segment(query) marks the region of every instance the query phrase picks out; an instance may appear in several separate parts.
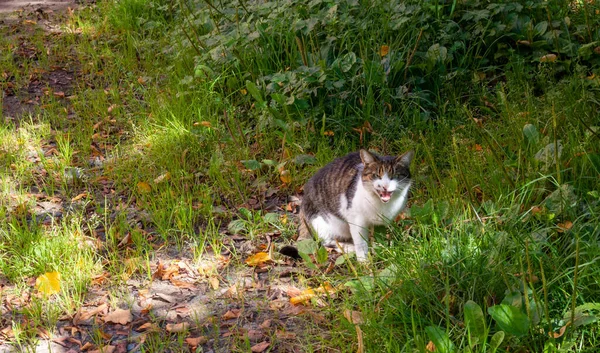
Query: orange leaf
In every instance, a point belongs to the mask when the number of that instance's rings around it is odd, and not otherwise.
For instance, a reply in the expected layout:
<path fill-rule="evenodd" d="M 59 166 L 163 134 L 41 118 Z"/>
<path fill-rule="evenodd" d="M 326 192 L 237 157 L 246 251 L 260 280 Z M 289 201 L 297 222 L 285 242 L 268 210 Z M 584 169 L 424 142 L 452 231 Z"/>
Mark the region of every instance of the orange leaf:
<path fill-rule="evenodd" d="M 330 130 L 326 131 L 324 131 L 323 134 L 325 136 L 334 136 L 334 132 Z"/>
<path fill-rule="evenodd" d="M 436 350 L 435 344 L 431 341 L 430 340 L 426 347 L 426 350 L 429 352 L 435 352 Z"/>
<path fill-rule="evenodd" d="M 573 224 L 571 221 L 566 221 L 562 223 L 557 224 L 558 228 L 558 230 L 557 231 L 562 233 L 572 228 Z"/>
<path fill-rule="evenodd" d="M 258 266 L 264 263 L 272 260 L 267 252 L 260 252 L 253 255 L 246 259 L 245 263 L 250 266 Z"/>
<path fill-rule="evenodd" d="M 151 186 L 148 183 L 144 182 L 138 182 L 137 185 L 138 192 L 143 193 L 150 193 L 152 190 Z"/>
<path fill-rule="evenodd" d="M 213 125 L 210 124 L 212 123 L 208 121 L 203 121 L 199 122 L 196 122 L 192 125 L 197 126 L 201 126 L 209 128 Z"/>
<path fill-rule="evenodd" d="M 88 195 L 88 193 L 86 192 L 84 192 L 79 194 L 70 200 L 73 202 L 74 202 L 83 198 L 87 197 Z"/>
<path fill-rule="evenodd" d="M 193 348 L 194 348 L 202 344 L 204 344 L 208 342 L 208 338 L 205 336 L 201 336 L 197 337 L 189 337 L 185 339 L 185 342 L 190 346 Z"/>
<path fill-rule="evenodd" d="M 287 184 L 291 183 L 292 179 L 292 178 L 288 170 L 282 170 L 280 173 L 280 177 L 281 181 L 285 184 Z"/>
<path fill-rule="evenodd" d="M 380 56 L 384 57 L 385 56 L 389 53 L 389 49 L 390 49 L 388 45 L 382 45 L 379 52 Z"/>

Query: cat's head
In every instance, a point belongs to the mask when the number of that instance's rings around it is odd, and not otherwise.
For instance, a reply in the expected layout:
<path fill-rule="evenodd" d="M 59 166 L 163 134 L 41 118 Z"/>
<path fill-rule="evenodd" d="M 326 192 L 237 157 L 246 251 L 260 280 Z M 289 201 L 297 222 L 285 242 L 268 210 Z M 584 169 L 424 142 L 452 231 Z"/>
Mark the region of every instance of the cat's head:
<path fill-rule="evenodd" d="M 394 194 L 401 192 L 410 186 L 410 174 L 409 167 L 414 155 L 414 151 L 409 151 L 399 156 L 379 156 L 361 148 L 360 153 L 360 157 L 364 166 L 362 176 L 363 186 L 367 189 L 377 194 L 383 203 L 388 203 Z"/>

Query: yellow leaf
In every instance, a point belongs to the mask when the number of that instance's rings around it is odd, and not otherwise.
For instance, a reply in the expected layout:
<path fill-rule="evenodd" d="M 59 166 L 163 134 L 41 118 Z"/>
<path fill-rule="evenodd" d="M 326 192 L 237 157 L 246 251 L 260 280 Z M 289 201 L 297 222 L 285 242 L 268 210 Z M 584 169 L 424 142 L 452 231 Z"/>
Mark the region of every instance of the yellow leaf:
<path fill-rule="evenodd" d="M 208 279 L 210 284 L 213 289 L 213 290 L 217 290 L 219 287 L 219 279 L 216 277 L 211 277 Z"/>
<path fill-rule="evenodd" d="M 557 59 L 557 55 L 553 54 L 546 54 L 540 58 L 540 62 L 555 62 Z"/>
<path fill-rule="evenodd" d="M 292 178 L 288 170 L 282 170 L 280 173 L 280 178 L 283 183 L 288 184 L 292 181 Z"/>
<path fill-rule="evenodd" d="M 325 136 L 334 136 L 334 132 L 330 130 L 326 131 L 324 131 L 323 134 Z"/>
<path fill-rule="evenodd" d="M 309 288 L 303 291 L 298 295 L 290 298 L 290 303 L 295 305 L 309 301 L 312 298 L 319 294 L 324 294 L 326 293 L 331 294 L 335 293 L 336 289 L 331 286 L 327 281 L 321 286 L 315 289 Z"/>
<path fill-rule="evenodd" d="M 137 185 L 138 192 L 143 193 L 147 193 L 151 192 L 152 188 L 151 187 L 148 183 L 144 182 L 138 182 Z"/>
<path fill-rule="evenodd" d="M 242 95 L 246 95 L 247 94 L 247 90 L 245 89 L 241 89 L 240 91 Z"/>
<path fill-rule="evenodd" d="M 36 279 L 36 289 L 45 295 L 50 295 L 58 293 L 60 290 L 60 285 L 61 277 L 59 272 L 56 271 L 52 272 L 48 272 L 41 275 Z"/>
<path fill-rule="evenodd" d="M 245 263 L 250 266 L 257 266 L 261 265 L 261 264 L 271 260 L 271 259 L 268 253 L 264 252 L 260 252 L 253 255 L 246 259 Z"/>
<path fill-rule="evenodd" d="M 380 49 L 380 56 L 384 57 L 385 56 L 389 53 L 389 49 L 390 49 L 388 45 L 382 45 Z"/>

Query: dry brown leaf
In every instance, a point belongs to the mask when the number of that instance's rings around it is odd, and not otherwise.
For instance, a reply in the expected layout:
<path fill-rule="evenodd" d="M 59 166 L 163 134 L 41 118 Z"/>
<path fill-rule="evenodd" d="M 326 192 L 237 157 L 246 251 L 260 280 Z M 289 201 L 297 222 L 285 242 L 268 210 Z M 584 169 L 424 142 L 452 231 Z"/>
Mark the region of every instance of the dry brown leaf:
<path fill-rule="evenodd" d="M 196 289 L 196 286 L 192 283 L 187 282 L 171 278 L 170 281 L 171 283 L 180 288 L 190 289 L 192 290 Z"/>
<path fill-rule="evenodd" d="M 566 333 L 566 328 L 569 326 L 570 322 L 563 326 L 559 329 L 559 332 L 550 332 L 549 335 L 554 338 L 559 338 L 564 335 L 565 331 Z"/>
<path fill-rule="evenodd" d="M 131 322 L 133 318 L 133 316 L 130 310 L 128 309 L 123 309 L 117 308 L 112 312 L 108 314 L 104 317 L 104 321 L 108 323 L 109 322 L 125 325 Z"/>
<path fill-rule="evenodd" d="M 108 306 L 105 302 L 97 307 L 92 309 L 88 311 L 82 311 L 80 310 L 75 316 L 72 322 L 76 325 L 83 321 L 85 321 L 96 315 L 105 311 L 108 307 Z"/>
<path fill-rule="evenodd" d="M 190 328 L 190 324 L 186 322 L 181 322 L 183 323 L 171 324 L 167 324 L 166 327 L 166 331 L 173 333 L 180 333 L 186 331 Z"/>
<path fill-rule="evenodd" d="M 281 330 L 277 330 L 275 334 L 278 339 L 283 340 L 289 339 L 292 340 L 296 338 L 296 334 L 292 332 L 288 332 Z"/>
<path fill-rule="evenodd" d="M 111 345 L 106 345 L 108 346 L 104 346 L 97 350 L 90 351 L 87 353 L 112 353 L 115 351 L 116 347 Z"/>
<path fill-rule="evenodd" d="M 87 342 L 81 346 L 80 349 L 82 351 L 87 351 L 96 348 L 95 344 L 94 344 L 90 342 Z M 77 343 L 70 340 L 69 340 L 70 342 L 74 343 L 78 344 Z"/>
<path fill-rule="evenodd" d="M 54 96 L 59 98 L 63 98 L 65 97 L 65 93 L 62 91 L 58 91 L 53 93 Z"/>
<path fill-rule="evenodd" d="M 227 320 L 234 319 L 239 317 L 241 313 L 241 310 L 239 309 L 232 309 L 228 311 L 222 316 L 222 317 L 223 320 Z"/>
<path fill-rule="evenodd" d="M 246 259 L 245 263 L 250 266 L 258 266 L 268 261 L 272 261 L 268 253 L 264 252 L 260 252 L 253 255 Z"/>
<path fill-rule="evenodd" d="M 362 315 L 362 313 L 358 311 L 350 310 L 346 309 L 344 312 L 344 317 L 351 323 L 357 325 L 363 324 L 364 322 Z"/>
<path fill-rule="evenodd" d="M 217 290 L 219 287 L 219 279 L 216 277 L 210 277 L 208 280 L 210 284 L 213 289 L 213 290 Z"/>
<path fill-rule="evenodd" d="M 557 59 L 557 55 L 553 54 L 546 54 L 540 58 L 540 62 L 555 62 Z"/>
<path fill-rule="evenodd" d="M 431 341 L 430 340 L 426 346 L 426 350 L 429 352 L 435 352 L 436 350 L 435 344 Z"/>
<path fill-rule="evenodd" d="M 160 329 L 157 325 L 153 323 L 147 322 L 136 328 L 136 331 L 140 332 L 147 331 L 154 332 L 158 332 Z"/>
<path fill-rule="evenodd" d="M 562 223 L 557 224 L 558 228 L 558 230 L 557 231 L 562 233 L 572 228 L 573 224 L 571 221 L 566 221 Z"/>
<path fill-rule="evenodd" d="M 270 343 L 266 341 L 265 341 L 258 343 L 250 348 L 253 353 L 260 353 L 266 350 L 270 345 Z"/>
<path fill-rule="evenodd" d="M 357 345 L 358 345 L 357 349 L 357 353 L 364 353 L 364 347 L 363 334 L 361 328 L 357 325 L 355 325 L 355 327 L 357 335 Z"/>
<path fill-rule="evenodd" d="M 259 328 L 265 329 L 270 327 L 272 322 L 272 320 L 270 319 L 268 319 L 266 320 L 258 326 L 261 327 Z"/>
<path fill-rule="evenodd" d="M 208 342 L 208 338 L 205 336 L 201 336 L 197 337 L 189 337 L 185 339 L 185 341 L 192 349 L 202 344 L 204 344 Z"/>
<path fill-rule="evenodd" d="M 146 83 L 146 79 L 144 77 L 140 76 L 137 80 L 139 84 L 144 85 Z"/>

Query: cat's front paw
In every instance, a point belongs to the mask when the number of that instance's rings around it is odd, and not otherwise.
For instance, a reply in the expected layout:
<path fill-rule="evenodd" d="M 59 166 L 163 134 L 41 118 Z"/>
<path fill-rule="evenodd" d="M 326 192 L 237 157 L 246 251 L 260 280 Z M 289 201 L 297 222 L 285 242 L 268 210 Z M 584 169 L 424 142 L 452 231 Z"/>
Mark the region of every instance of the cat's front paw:
<path fill-rule="evenodd" d="M 356 257 L 358 261 L 362 263 L 366 263 L 368 260 L 368 254 L 365 250 L 365 252 L 362 252 L 356 251 Z"/>

